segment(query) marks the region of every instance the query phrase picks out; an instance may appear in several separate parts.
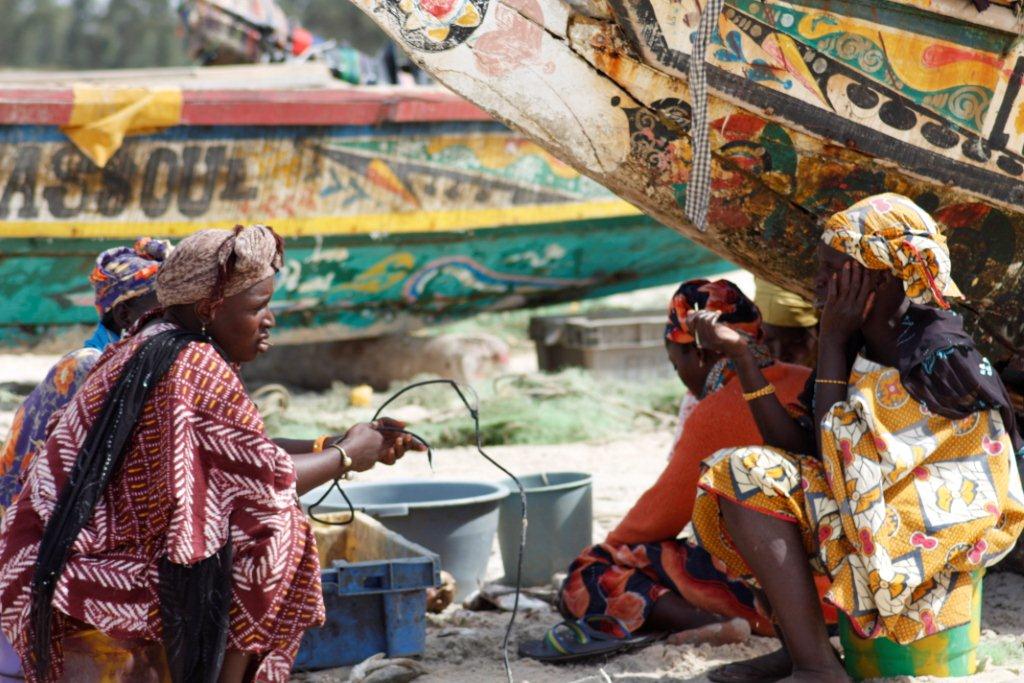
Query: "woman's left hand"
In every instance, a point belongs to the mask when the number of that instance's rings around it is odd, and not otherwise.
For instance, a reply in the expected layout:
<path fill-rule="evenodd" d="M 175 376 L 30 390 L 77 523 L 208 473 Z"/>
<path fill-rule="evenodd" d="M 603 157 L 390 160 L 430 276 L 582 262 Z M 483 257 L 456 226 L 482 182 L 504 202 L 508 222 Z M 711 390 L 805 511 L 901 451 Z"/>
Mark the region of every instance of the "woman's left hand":
<path fill-rule="evenodd" d="M 428 450 L 426 446 L 412 435 L 403 432 L 406 426 L 403 422 L 387 417 L 383 417 L 369 424 L 384 436 L 383 450 L 379 462 L 386 465 L 392 465 L 409 450 L 422 452 Z"/>
<path fill-rule="evenodd" d="M 720 313 L 716 311 L 691 311 L 687 314 L 685 322 L 695 339 L 695 343 L 699 348 L 717 352 L 734 359 L 743 355 L 748 349 L 747 341 L 740 333 L 724 324 L 717 323 Z"/>

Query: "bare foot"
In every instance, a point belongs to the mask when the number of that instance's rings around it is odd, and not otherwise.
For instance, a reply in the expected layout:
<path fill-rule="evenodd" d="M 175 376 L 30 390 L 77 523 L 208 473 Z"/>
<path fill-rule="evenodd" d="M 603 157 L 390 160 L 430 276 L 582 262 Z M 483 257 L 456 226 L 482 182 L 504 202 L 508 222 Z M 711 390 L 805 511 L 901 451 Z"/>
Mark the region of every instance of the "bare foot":
<path fill-rule="evenodd" d="M 795 670 L 790 677 L 782 679 L 779 683 L 850 683 L 852 680 L 840 665 L 836 668 L 831 668 L 826 671 L 808 670 Z"/>
<path fill-rule="evenodd" d="M 777 681 L 790 675 L 792 671 L 792 662 L 785 648 L 780 648 L 774 652 L 744 661 L 730 663 L 709 671 L 707 675 L 708 679 L 716 683 L 749 683 L 753 681 L 759 683 L 769 680 Z"/>
<path fill-rule="evenodd" d="M 705 643 L 713 645 L 721 645 L 745 642 L 751 635 L 750 627 L 747 621 L 741 618 L 734 618 L 728 621 L 710 624 L 696 628 L 674 633 L 668 637 L 667 642 L 674 645 L 687 644 L 700 644 Z"/>

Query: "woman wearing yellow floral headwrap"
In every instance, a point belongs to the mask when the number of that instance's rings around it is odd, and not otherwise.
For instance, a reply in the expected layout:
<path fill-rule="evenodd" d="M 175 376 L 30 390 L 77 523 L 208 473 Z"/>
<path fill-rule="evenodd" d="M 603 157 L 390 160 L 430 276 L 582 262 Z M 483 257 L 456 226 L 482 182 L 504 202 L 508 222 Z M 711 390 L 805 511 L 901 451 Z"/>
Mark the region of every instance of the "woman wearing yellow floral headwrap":
<path fill-rule="evenodd" d="M 694 528 L 703 547 L 763 590 L 794 663 L 791 680 L 838 681 L 849 680 L 830 647 L 813 580 L 814 573 L 828 574 L 833 584 L 826 598 L 847 615 L 854 630 L 863 638 L 884 636 L 903 644 L 971 621 L 972 571 L 994 564 L 1011 550 L 1024 525 L 1024 499 L 1015 456 L 1021 444 L 1005 387 L 964 331 L 959 317 L 948 310 L 947 297 L 960 295 L 951 278 L 948 250 L 932 219 L 907 198 L 887 193 L 864 200 L 827 221 L 820 250 L 816 294 L 822 308 L 818 363 L 802 399 L 814 417 L 806 432 L 797 420 L 782 419 L 765 435 L 768 446 L 726 449 L 707 459 L 694 512 Z M 769 391 L 755 400 L 767 403 L 774 400 Z"/>

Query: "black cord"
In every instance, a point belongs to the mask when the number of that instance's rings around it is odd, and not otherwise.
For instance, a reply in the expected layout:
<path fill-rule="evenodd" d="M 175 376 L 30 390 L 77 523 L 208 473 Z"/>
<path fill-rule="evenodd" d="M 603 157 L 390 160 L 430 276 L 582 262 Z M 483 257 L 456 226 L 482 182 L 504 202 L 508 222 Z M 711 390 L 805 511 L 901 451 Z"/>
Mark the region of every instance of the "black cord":
<path fill-rule="evenodd" d="M 479 397 L 471 386 L 465 385 L 474 400 L 472 405 L 462 390 L 463 386 L 451 379 L 433 379 L 417 382 L 406 386 L 388 398 L 375 412 L 373 421 L 377 421 L 385 409 L 401 396 L 412 390 L 430 385 L 448 385 L 455 391 L 467 409 L 474 423 L 475 447 L 481 456 L 513 481 L 518 490 L 521 507 L 521 529 L 516 571 L 514 604 L 502 643 L 503 662 L 508 683 L 513 683 L 513 679 L 508 650 L 512 632 L 519 609 L 527 527 L 527 503 L 524 487 L 517 477 L 485 452 L 483 448 L 479 414 Z M 318 500 L 307 508 L 307 513 L 311 519 L 323 524 L 341 526 L 349 524 L 355 519 L 355 508 L 341 487 L 339 479 L 335 479 Z M 345 521 L 335 522 L 319 519 L 313 514 L 313 509 L 321 505 L 333 489 L 337 489 L 344 499 L 349 509 L 349 517 Z M 419 435 L 403 429 L 387 427 L 377 427 L 383 431 L 394 431 L 411 436 L 427 447 L 428 462 L 433 471 L 433 450 L 430 444 Z"/>

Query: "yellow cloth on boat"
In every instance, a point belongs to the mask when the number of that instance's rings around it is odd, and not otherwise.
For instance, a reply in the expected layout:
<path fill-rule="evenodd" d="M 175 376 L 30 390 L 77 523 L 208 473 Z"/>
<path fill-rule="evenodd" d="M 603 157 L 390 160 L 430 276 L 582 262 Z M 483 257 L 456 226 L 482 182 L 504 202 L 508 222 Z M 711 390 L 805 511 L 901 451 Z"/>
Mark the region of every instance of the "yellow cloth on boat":
<path fill-rule="evenodd" d="M 99 167 L 103 168 L 121 146 L 126 136 L 150 133 L 180 123 L 182 110 L 182 93 L 180 88 L 109 87 L 79 84 L 73 87 L 73 104 L 69 122 L 61 129 L 80 150 Z"/>
<path fill-rule="evenodd" d="M 700 543 L 737 575 L 752 575 L 720 522 L 719 495 L 760 512 L 798 524 L 813 568 L 830 576 L 833 584 L 825 598 L 847 614 L 860 637 L 884 636 L 903 644 L 971 621 L 972 571 L 995 563 L 1012 549 L 1024 525 L 1024 495 L 1011 443 L 997 411 L 982 411 L 956 421 L 935 415 L 908 394 L 897 371 L 858 357 L 851 372 L 847 400 L 836 404 L 822 422 L 822 460 L 761 446 L 721 450 L 706 461 L 692 520 Z"/>

